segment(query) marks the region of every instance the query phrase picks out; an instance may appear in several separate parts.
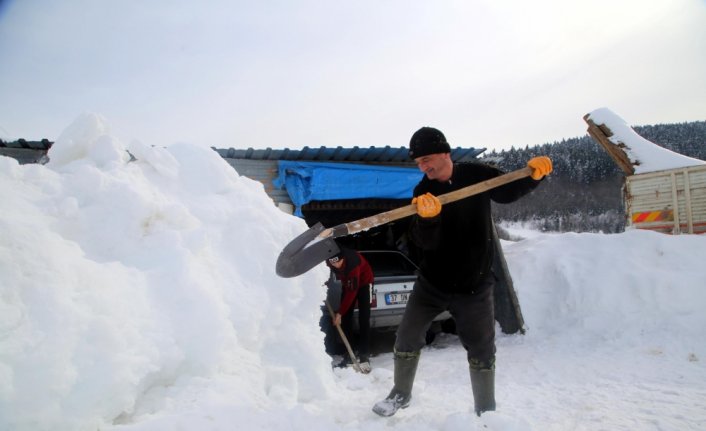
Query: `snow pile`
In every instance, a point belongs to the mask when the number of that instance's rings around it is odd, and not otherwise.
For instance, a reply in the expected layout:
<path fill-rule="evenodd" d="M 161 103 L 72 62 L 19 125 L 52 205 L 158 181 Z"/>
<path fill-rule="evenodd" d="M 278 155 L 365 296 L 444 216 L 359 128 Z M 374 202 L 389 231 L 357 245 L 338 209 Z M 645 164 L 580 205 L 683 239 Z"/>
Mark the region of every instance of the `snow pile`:
<path fill-rule="evenodd" d="M 614 135 L 607 138 L 614 144 L 624 151 L 635 170 L 635 174 L 706 164 L 704 161 L 679 154 L 651 142 L 638 135 L 624 120 L 607 108 L 601 108 L 590 112 L 589 117 L 596 125 L 606 125 Z"/>
<path fill-rule="evenodd" d="M 647 333 L 654 335 L 661 333 L 675 340 L 702 339 L 706 321 L 706 315 L 693 307 L 695 302 L 706 303 L 700 280 L 706 273 L 702 264 L 703 255 L 693 251 L 706 251 L 706 237 L 695 235 L 671 236 L 647 230 L 631 230 L 618 235 L 582 233 L 570 233 L 539 236 L 531 240 L 507 245 L 506 258 L 512 263 L 511 270 L 516 284 L 524 317 L 533 332 L 555 335 L 580 331 L 607 339 L 618 340 L 624 345 L 640 338 Z M 531 300 L 523 301 L 523 295 L 529 295 Z"/>
<path fill-rule="evenodd" d="M 50 164 L 19 166 L 13 159 L 0 157 L 0 194 L 3 207 L 0 230 L 0 429 L 17 430 L 103 429 L 112 422 L 127 422 L 162 409 L 188 415 L 194 397 L 221 397 L 250 413 L 253 422 L 270 421 L 268 410 L 288 408 L 326 396 L 333 384 L 326 357 L 321 351 L 321 333 L 309 328 L 324 293 L 320 287 L 326 275 L 321 269 L 293 280 L 278 279 L 273 270 L 276 257 L 286 243 L 306 228 L 305 222 L 277 211 L 260 184 L 240 176 L 212 150 L 186 144 L 157 149 L 134 142 L 127 146 L 111 137 L 104 119 L 87 113 L 67 129 L 50 150 Z M 218 385 L 207 386 L 217 376 Z"/>

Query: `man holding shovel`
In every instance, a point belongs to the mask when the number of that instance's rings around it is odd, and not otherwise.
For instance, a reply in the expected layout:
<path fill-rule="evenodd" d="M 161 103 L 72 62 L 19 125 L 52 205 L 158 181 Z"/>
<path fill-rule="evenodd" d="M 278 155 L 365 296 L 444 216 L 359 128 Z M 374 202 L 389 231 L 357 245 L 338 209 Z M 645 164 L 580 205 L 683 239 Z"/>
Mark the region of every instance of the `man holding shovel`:
<path fill-rule="evenodd" d="M 494 383 L 495 357 L 495 331 L 493 290 L 496 279 L 491 267 L 495 251 L 492 231 L 491 202 L 508 203 L 518 199 L 535 188 L 543 177 L 552 171 L 551 160 L 546 157 L 535 157 L 527 163 L 532 172 L 530 176 L 442 206 L 437 196 L 499 176 L 503 173 L 495 168 L 480 164 L 454 164 L 450 157 L 450 146 L 441 131 L 430 127 L 423 127 L 411 137 L 409 155 L 425 175 L 415 189 L 412 203 L 416 205 L 416 213 L 411 220 L 409 234 L 412 244 L 418 248 L 421 257 L 419 276 L 408 301 L 402 321 L 397 331 L 394 349 L 394 386 L 388 396 L 374 405 L 373 411 L 382 416 L 390 416 L 409 405 L 421 349 L 425 344 L 425 334 L 432 321 L 439 313 L 448 310 L 454 318 L 459 338 L 467 353 L 475 411 L 479 417 L 482 412 L 495 410 Z"/>

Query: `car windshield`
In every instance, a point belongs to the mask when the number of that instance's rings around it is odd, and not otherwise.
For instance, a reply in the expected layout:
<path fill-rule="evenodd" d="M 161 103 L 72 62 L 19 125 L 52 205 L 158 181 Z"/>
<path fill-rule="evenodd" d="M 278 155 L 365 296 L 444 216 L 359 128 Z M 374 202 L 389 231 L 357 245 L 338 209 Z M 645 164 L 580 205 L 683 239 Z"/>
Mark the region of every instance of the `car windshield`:
<path fill-rule="evenodd" d="M 416 270 L 416 268 L 412 262 L 402 254 L 398 252 L 363 252 L 364 257 L 369 263 L 375 277 L 413 275 Z"/>

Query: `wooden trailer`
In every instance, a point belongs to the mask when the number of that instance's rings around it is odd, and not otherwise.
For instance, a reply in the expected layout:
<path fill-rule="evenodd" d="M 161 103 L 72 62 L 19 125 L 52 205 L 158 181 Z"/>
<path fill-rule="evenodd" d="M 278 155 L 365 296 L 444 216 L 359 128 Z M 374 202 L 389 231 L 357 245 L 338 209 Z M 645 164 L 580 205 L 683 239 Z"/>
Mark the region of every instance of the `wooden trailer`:
<path fill-rule="evenodd" d="M 641 138 L 630 128 L 626 130 L 627 125 L 618 117 L 603 108 L 583 116 L 588 125 L 588 133 L 605 149 L 626 175 L 623 190 L 627 227 L 652 230 L 670 234 L 701 234 L 706 232 L 706 162 L 674 153 Z M 651 159 L 652 166 L 670 168 L 652 170 L 638 169 L 645 163 L 645 159 Z M 615 133 L 617 129 L 622 129 L 620 134 Z M 636 149 L 642 147 L 642 153 Z M 650 149 L 649 143 L 655 147 Z"/>

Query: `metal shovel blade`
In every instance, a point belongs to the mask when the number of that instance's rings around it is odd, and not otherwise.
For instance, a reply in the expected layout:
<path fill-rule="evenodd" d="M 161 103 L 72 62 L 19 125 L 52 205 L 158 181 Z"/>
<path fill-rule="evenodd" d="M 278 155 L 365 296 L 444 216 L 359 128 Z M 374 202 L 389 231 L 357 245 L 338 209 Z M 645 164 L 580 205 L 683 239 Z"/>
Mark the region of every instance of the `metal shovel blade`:
<path fill-rule="evenodd" d="M 276 272 L 278 276 L 285 278 L 290 278 L 303 274 L 328 258 L 334 256 L 340 252 L 340 249 L 332 238 L 328 238 L 318 241 L 307 247 L 326 228 L 320 223 L 318 223 L 295 238 L 283 249 L 278 258 L 276 264 Z"/>

